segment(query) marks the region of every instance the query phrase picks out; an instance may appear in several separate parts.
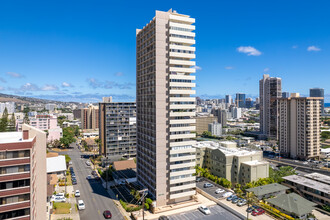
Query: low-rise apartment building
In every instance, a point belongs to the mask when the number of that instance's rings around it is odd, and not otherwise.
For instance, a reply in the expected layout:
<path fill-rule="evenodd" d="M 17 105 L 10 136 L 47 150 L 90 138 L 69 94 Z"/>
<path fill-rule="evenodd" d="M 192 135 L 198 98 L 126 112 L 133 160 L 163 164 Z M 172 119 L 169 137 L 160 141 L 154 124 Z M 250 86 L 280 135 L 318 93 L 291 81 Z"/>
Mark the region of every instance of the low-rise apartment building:
<path fill-rule="evenodd" d="M 24 124 L 21 132 L 8 132 L 0 133 L 0 219 L 31 220 L 42 220 L 46 219 L 47 185 L 46 162 L 46 133 L 40 130 Z"/>
<path fill-rule="evenodd" d="M 57 121 L 57 117 L 54 115 L 44 114 L 40 114 L 33 117 L 29 117 L 29 125 L 36 128 L 46 132 L 47 136 L 47 143 L 48 143 L 54 140 L 58 140 L 62 137 L 63 133 L 62 128 L 58 125 Z M 22 131 L 22 126 L 24 122 L 24 119 L 20 119 L 16 120 L 16 127 L 17 131 Z"/>
<path fill-rule="evenodd" d="M 330 205 L 330 178 L 329 176 L 317 173 L 312 173 L 304 176 L 293 175 L 284 177 L 282 178 L 285 180 L 282 184 L 290 188 L 295 192 L 309 200 L 314 202 L 320 205 Z"/>
<path fill-rule="evenodd" d="M 232 182 L 234 184 L 236 183 L 245 184 L 249 182 L 254 181 L 260 178 L 265 178 L 269 176 L 269 163 L 263 160 L 263 156 L 262 151 L 257 151 L 244 148 L 229 148 L 221 146 L 220 142 L 206 141 L 201 142 L 197 142 L 196 146 L 196 164 L 204 168 L 206 168 L 214 175 L 225 178 Z"/>

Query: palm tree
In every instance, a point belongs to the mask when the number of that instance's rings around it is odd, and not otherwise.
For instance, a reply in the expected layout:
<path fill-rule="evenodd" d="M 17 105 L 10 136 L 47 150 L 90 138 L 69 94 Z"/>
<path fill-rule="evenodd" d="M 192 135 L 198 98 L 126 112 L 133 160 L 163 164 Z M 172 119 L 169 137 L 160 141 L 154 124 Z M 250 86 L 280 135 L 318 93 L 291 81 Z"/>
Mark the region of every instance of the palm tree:
<path fill-rule="evenodd" d="M 241 189 L 241 184 L 237 183 L 235 186 L 234 192 L 235 190 L 235 193 L 239 196 L 237 197 L 241 197 L 243 192 Z"/>
<path fill-rule="evenodd" d="M 250 205 L 252 205 L 258 202 L 258 200 L 256 196 L 255 196 L 253 192 L 246 192 L 245 199 L 246 197 L 247 203 L 249 209 Z M 249 219 L 249 212 L 247 212 L 247 219 Z"/>

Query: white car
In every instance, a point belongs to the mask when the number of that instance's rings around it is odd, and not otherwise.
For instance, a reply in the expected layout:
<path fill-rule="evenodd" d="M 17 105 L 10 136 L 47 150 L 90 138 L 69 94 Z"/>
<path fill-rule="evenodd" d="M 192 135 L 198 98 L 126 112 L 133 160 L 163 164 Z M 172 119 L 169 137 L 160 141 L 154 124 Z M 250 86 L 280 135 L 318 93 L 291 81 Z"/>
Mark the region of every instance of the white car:
<path fill-rule="evenodd" d="M 210 211 L 206 206 L 202 205 L 201 206 L 200 205 L 198 209 L 203 213 L 206 215 L 212 214 L 211 213 Z"/>
<path fill-rule="evenodd" d="M 234 194 L 231 192 L 227 192 L 222 195 L 224 197 L 228 197 Z"/>
<path fill-rule="evenodd" d="M 66 202 L 66 198 L 64 197 L 56 197 L 52 199 L 52 201 L 57 202 Z"/>
<path fill-rule="evenodd" d="M 86 177 L 88 180 L 92 179 L 91 175 L 89 175 Z"/>
<path fill-rule="evenodd" d="M 225 190 L 219 188 L 214 192 L 217 194 L 219 194 L 225 192 Z"/>
<path fill-rule="evenodd" d="M 87 167 L 88 166 L 92 165 L 91 164 L 91 163 L 88 159 L 86 162 Z"/>
<path fill-rule="evenodd" d="M 308 165 L 308 162 L 306 161 L 304 162 L 303 163 L 303 164 Z"/>
<path fill-rule="evenodd" d="M 80 197 L 80 192 L 81 191 L 77 190 L 75 192 L 75 197 Z"/>
<path fill-rule="evenodd" d="M 83 201 L 84 200 L 78 200 L 78 210 L 84 210 L 85 209 L 85 205 Z"/>

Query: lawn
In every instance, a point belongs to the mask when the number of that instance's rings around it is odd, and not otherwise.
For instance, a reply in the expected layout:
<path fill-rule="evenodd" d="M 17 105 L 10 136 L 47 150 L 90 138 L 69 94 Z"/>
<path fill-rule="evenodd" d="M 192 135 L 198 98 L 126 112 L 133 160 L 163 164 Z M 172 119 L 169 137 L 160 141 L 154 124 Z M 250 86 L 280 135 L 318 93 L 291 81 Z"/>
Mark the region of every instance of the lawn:
<path fill-rule="evenodd" d="M 54 201 L 53 206 L 55 210 L 55 214 L 69 214 L 70 212 L 71 204 L 69 203 L 59 203 L 61 202 L 55 203 Z"/>

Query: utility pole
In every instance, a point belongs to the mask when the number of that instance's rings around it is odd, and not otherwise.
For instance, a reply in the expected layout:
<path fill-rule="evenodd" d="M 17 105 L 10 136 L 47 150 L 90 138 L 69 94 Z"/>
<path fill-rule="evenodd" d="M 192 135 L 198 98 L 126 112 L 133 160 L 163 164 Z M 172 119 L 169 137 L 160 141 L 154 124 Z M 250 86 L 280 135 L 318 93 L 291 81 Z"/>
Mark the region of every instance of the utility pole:
<path fill-rule="evenodd" d="M 145 198 L 148 193 L 148 189 L 145 189 L 141 190 L 138 192 L 142 194 L 142 214 L 143 220 L 144 220 L 144 214 L 145 202 Z"/>

